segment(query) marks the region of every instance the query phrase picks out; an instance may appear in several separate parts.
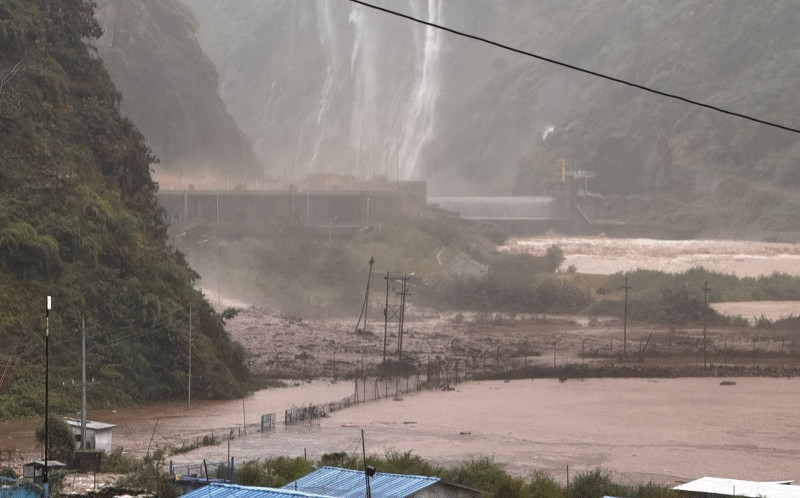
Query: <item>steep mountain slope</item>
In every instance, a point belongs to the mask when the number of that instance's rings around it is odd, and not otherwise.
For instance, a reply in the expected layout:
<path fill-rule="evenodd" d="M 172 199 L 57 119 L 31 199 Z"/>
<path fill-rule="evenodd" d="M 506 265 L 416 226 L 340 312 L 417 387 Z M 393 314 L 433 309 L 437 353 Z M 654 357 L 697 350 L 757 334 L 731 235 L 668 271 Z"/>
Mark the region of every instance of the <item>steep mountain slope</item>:
<path fill-rule="evenodd" d="M 113 81 L 123 96 L 121 110 L 143 133 L 149 146 L 160 159 L 162 167 L 176 173 L 182 170 L 185 174 L 201 172 L 214 173 L 234 170 L 240 173 L 245 153 L 245 138 L 228 113 L 217 92 L 217 72 L 197 43 L 194 35 L 195 23 L 190 13 L 175 0 L 99 0 L 97 4 L 96 17 L 105 33 L 94 43 Z M 260 173 L 260 168 L 252 164 L 249 176 Z"/>
<path fill-rule="evenodd" d="M 433 192 L 539 192 L 543 181 L 560 177 L 559 159 L 566 158 L 570 168 L 596 171 L 598 176 L 589 189 L 607 195 L 667 196 L 668 200 L 651 205 L 635 202 L 630 212 L 615 208 L 619 215 L 658 218 L 659 212 L 686 205 L 686 199 L 714 201 L 711 211 L 732 209 L 728 202 L 752 187 L 759 192 L 750 205 L 778 196 L 783 207 L 765 216 L 746 206 L 736 226 L 766 226 L 776 229 L 798 229 L 781 213 L 794 208 L 800 144 L 795 135 L 727 117 L 600 80 L 401 20 L 343 1 L 296 2 L 288 0 L 183 0 L 199 19 L 198 38 L 220 72 L 220 94 L 239 123 L 254 138 L 275 174 L 332 170 L 368 175 L 375 173 L 429 179 Z M 800 69 L 800 12 L 790 0 L 776 0 L 754 3 L 717 0 L 644 1 L 638 0 L 593 0 L 577 3 L 549 0 L 375 1 L 379 4 L 458 29 L 616 76 L 796 126 L 800 125 L 793 113 L 800 99 L 797 83 Z M 680 219 L 703 227 L 722 221 L 719 216 L 682 212 Z"/>
<path fill-rule="evenodd" d="M 5 75 L 21 60 L 22 68 L 3 85 L 0 106 L 0 296 L 0 363 L 4 366 L 13 358 L 11 373 L 0 390 L 0 418 L 42 413 L 45 315 L 45 296 L 54 296 L 50 324 L 51 350 L 51 407 L 57 411 L 76 409 L 79 399 L 76 390 L 62 386 L 80 377 L 80 325 L 85 317 L 88 330 L 88 374 L 102 383 L 91 390 L 94 405 L 170 398 L 186 395 L 190 309 L 193 317 L 194 394 L 200 397 L 230 396 L 242 391 L 246 377 L 241 346 L 230 341 L 221 319 L 192 285 L 197 276 L 179 254 L 166 245 L 166 229 L 149 170 L 152 157 L 140 133 L 119 112 L 120 99 L 99 59 L 91 54 L 84 40 L 99 36 L 90 1 L 8 0 L 0 3 L 0 74 Z"/>

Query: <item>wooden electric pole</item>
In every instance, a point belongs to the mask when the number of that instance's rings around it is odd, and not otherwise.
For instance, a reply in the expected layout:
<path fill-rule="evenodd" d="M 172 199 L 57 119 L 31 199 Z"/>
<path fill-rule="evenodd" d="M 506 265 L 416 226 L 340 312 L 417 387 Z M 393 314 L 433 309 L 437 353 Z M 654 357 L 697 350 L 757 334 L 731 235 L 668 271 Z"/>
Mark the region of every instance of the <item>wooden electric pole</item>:
<path fill-rule="evenodd" d="M 402 363 L 402 346 L 403 342 L 404 320 L 405 311 L 406 297 L 410 295 L 408 291 L 408 274 L 404 274 L 402 278 L 401 303 L 399 318 L 398 357 L 398 363 Z"/>
<path fill-rule="evenodd" d="M 190 305 L 189 310 L 189 334 L 188 357 L 188 408 L 191 409 L 191 402 L 192 380 L 192 308 Z"/>
<path fill-rule="evenodd" d="M 386 298 L 385 307 L 383 312 L 385 321 L 384 328 L 383 355 L 383 362 L 385 365 L 386 359 L 387 337 L 388 332 L 389 310 L 389 295 L 390 275 L 388 270 L 385 277 L 386 283 Z"/>
<path fill-rule="evenodd" d="M 626 356 L 627 352 L 627 316 L 628 294 L 628 290 L 631 288 L 628 284 L 628 277 L 626 274 L 625 279 L 625 283 L 622 287 L 625 293 L 624 296 L 624 309 L 623 332 L 623 356 Z"/>
<path fill-rule="evenodd" d="M 364 302 L 362 306 L 361 312 L 358 319 L 354 333 L 358 333 L 359 327 L 363 316 L 364 323 L 363 328 L 364 332 L 368 331 L 367 330 L 367 319 L 369 303 L 369 293 L 373 264 L 376 262 L 372 256 L 369 261 L 369 267 L 368 278 L 366 286 L 365 297 Z"/>
<path fill-rule="evenodd" d="M 703 287 L 704 297 L 703 322 L 703 362 L 704 368 L 707 368 L 707 316 L 708 298 L 707 300 L 708 292 L 711 290 L 708 286 L 708 284 L 706 280 Z"/>

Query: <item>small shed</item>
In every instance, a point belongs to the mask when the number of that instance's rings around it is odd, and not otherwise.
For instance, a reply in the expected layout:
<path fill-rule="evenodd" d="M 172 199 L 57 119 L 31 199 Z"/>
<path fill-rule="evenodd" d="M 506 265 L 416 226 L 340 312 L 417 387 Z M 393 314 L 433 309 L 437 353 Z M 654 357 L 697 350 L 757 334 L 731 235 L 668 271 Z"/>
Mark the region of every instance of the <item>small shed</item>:
<path fill-rule="evenodd" d="M 371 497 L 376 498 L 476 498 L 482 495 L 481 491 L 444 481 L 436 477 L 396 474 L 377 472 L 370 479 Z M 283 489 L 296 490 L 309 493 L 314 493 L 335 498 L 363 498 L 366 494 L 364 471 L 352 470 L 326 466 L 308 474 L 286 485 Z"/>
<path fill-rule="evenodd" d="M 89 450 L 94 449 L 110 453 L 112 448 L 112 429 L 117 425 L 86 420 L 86 442 L 85 449 Z M 76 441 L 76 449 L 80 448 L 81 436 L 81 420 L 69 418 L 64 419 L 72 431 Z"/>
<path fill-rule="evenodd" d="M 772 498 L 800 498 L 800 486 L 791 485 L 795 481 L 775 481 L 765 482 L 731 479 L 711 477 L 704 477 L 672 488 L 687 496 L 702 498 L 709 497 L 722 497 L 726 496 Z"/>
<path fill-rule="evenodd" d="M 42 484 L 45 465 L 45 461 L 34 461 L 23 464 L 23 480 L 38 484 Z M 54 460 L 48 460 L 47 464 L 48 474 L 49 475 L 60 470 L 64 469 L 68 466 L 61 462 Z"/>
<path fill-rule="evenodd" d="M 281 489 L 245 486 L 230 484 L 213 483 L 209 485 L 192 491 L 183 495 L 183 498 L 332 498 L 322 495 L 318 495 Z"/>

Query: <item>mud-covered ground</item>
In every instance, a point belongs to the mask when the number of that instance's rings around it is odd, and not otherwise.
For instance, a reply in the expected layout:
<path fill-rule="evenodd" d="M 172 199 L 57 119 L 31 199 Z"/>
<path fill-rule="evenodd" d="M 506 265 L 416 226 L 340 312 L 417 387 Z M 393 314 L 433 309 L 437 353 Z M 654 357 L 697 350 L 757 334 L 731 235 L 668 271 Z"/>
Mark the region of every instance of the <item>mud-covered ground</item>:
<path fill-rule="evenodd" d="M 403 355 L 413 371 L 426 373 L 428 364 L 443 362 L 465 374 L 510 377 L 523 366 L 586 365 L 602 368 L 650 369 L 702 378 L 684 379 L 529 380 L 485 381 L 457 385 L 456 391 L 431 391 L 365 404 L 335 412 L 318 427 L 279 427 L 268 433 L 237 434 L 243 422 L 254 423 L 264 413 L 276 413 L 280 421 L 285 408 L 338 400 L 353 392 L 352 375 L 372 371 L 383 361 L 384 330 L 381 309 L 370 308 L 366 332 L 355 330 L 356 318 L 336 320 L 303 320 L 274 310 L 220 299 L 220 306 L 237 305 L 243 310 L 227 324 L 230 334 L 247 348 L 251 371 L 268 378 L 281 379 L 291 387 L 262 390 L 241 400 L 195 402 L 192 409 L 179 402 L 89 412 L 92 419 L 118 424 L 113 443 L 138 456 L 157 444 L 178 446 L 206 435 L 237 432 L 230 449 L 240 460 L 271 455 L 302 455 L 318 459 L 324 452 L 347 451 L 356 443 L 359 428 L 367 428 L 371 451 L 410 450 L 444 465 L 479 455 L 492 456 L 520 475 L 542 467 L 560 478 L 567 465 L 577 471 L 601 465 L 631 480 L 655 479 L 663 482 L 709 474 L 758 479 L 795 478 L 784 462 L 797 460 L 792 448 L 800 437 L 786 410 L 797 389 L 793 379 L 758 379 L 750 376 L 796 375 L 800 368 L 800 343 L 795 336 L 779 331 L 744 328 L 709 328 L 704 364 L 702 328 L 695 326 L 674 330 L 629 322 L 624 344 L 622 322 L 616 317 L 517 315 L 461 312 L 439 313 L 426 310 L 423 303 L 410 302 L 403 340 Z M 797 274 L 793 245 L 750 246 L 751 255 L 739 256 L 732 244 L 713 249 L 714 261 L 745 274 L 770 273 L 756 259 L 781 259 L 783 271 Z M 32 433 L 39 420 L 0 423 L 0 463 L 16 464 L 36 456 Z M 723 313 L 748 317 L 755 314 L 776 318 L 791 313 L 796 303 L 724 303 L 714 305 Z M 224 459 L 227 443 L 172 456 L 177 464 Z M 386 334 L 386 360 L 398 361 L 397 322 L 392 322 Z M 569 264 L 587 246 L 560 241 Z M 600 244 L 614 249 L 603 260 L 620 251 L 619 262 L 629 257 L 623 252 L 631 240 Z M 664 247 L 678 250 L 684 243 L 672 242 L 652 254 L 669 258 Z M 737 386 L 720 386 L 719 382 L 736 374 Z M 689 251 L 701 259 L 705 256 L 697 245 Z"/>
<path fill-rule="evenodd" d="M 704 375 L 696 370 L 703 365 L 703 331 L 696 326 L 674 330 L 647 324 L 629 323 L 625 334 L 622 322 L 615 318 L 589 319 L 585 317 L 461 313 L 409 314 L 404 330 L 403 355 L 420 372 L 426 371 L 429 362 L 458 360 L 461 369 L 470 373 L 491 374 L 533 365 L 560 366 L 571 364 L 602 366 L 672 367 L 681 375 Z M 383 323 L 368 323 L 369 332 L 355 332 L 354 321 L 334 320 L 303 320 L 265 309 L 253 307 L 242 311 L 228 325 L 233 338 L 247 345 L 252 371 L 270 376 L 301 379 L 352 376 L 363 368 L 368 371 L 383 362 Z M 800 341 L 782 331 L 770 331 L 747 328 L 712 328 L 708 329 L 705 363 L 730 367 L 786 369 L 800 367 Z M 387 335 L 387 360 L 398 360 L 397 331 L 395 323 Z"/>

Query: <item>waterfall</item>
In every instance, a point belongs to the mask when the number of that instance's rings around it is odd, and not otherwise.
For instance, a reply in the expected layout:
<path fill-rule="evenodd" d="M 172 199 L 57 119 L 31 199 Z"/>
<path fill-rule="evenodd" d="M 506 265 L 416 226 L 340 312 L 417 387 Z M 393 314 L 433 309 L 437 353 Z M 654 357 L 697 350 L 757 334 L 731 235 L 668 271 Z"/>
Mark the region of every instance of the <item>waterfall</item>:
<path fill-rule="evenodd" d="M 337 42 L 334 24 L 330 7 L 331 3 L 327 0 L 317 0 L 317 26 L 321 45 L 326 54 L 327 60 L 326 74 L 316 118 L 317 137 L 315 141 L 311 159 L 309 163 L 309 171 L 318 171 L 317 164 L 322 143 L 326 135 L 324 128 L 326 115 L 330 107 L 331 98 L 337 77 Z M 326 164 L 324 169 L 329 169 L 330 165 Z"/>
<path fill-rule="evenodd" d="M 350 142 L 355 147 L 359 142 L 372 144 L 373 150 L 378 128 L 376 97 L 377 85 L 376 59 L 379 55 L 375 51 L 378 44 L 376 32 L 372 24 L 376 19 L 365 20 L 365 7 L 353 4 L 350 11 L 349 20 L 354 32 L 354 37 L 350 61 L 350 69 L 354 90 L 351 113 Z"/>
<path fill-rule="evenodd" d="M 402 170 L 401 178 L 405 180 L 422 179 L 424 173 L 420 159 L 423 147 L 432 140 L 435 133 L 435 105 L 439 94 L 440 76 L 440 59 L 443 31 L 427 26 L 421 36 L 414 36 L 418 46 L 416 60 L 420 61 L 417 71 L 417 78 L 411 96 L 411 102 L 400 131 L 399 159 Z M 443 0 L 427 0 L 427 17 L 429 22 L 440 23 L 442 19 Z M 419 17 L 419 9 L 416 0 L 410 0 L 412 11 L 415 17 Z"/>

